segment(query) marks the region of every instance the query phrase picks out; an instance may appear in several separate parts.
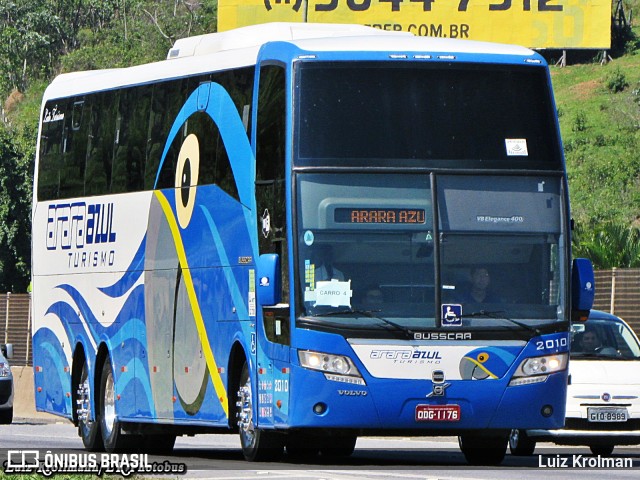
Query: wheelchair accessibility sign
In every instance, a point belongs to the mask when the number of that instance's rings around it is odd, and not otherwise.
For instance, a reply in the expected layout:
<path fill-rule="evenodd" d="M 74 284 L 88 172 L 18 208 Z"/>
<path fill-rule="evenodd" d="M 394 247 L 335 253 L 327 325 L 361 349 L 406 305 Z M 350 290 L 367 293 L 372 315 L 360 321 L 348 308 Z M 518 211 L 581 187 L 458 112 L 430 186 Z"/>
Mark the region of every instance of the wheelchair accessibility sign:
<path fill-rule="evenodd" d="M 442 304 L 441 309 L 441 326 L 462 326 L 462 304 Z"/>

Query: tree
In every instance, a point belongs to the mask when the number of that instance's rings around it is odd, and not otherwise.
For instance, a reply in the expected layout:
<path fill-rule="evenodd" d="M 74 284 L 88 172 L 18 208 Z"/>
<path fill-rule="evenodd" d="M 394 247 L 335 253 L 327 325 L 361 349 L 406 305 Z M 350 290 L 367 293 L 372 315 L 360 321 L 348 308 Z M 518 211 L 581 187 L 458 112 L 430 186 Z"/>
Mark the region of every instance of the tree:
<path fill-rule="evenodd" d="M 17 292 L 25 292 L 29 283 L 30 265 L 31 198 L 34 148 L 32 138 L 35 138 L 36 130 L 32 127 L 26 127 L 26 130 L 10 135 L 6 128 L 0 128 L 0 291 Z"/>
<path fill-rule="evenodd" d="M 606 269 L 615 267 L 632 268 L 640 266 L 640 230 L 636 227 L 617 223 L 609 222 L 590 227 L 583 227 L 574 232 L 573 245 L 573 257 L 585 257 L 591 260 L 595 268 Z"/>

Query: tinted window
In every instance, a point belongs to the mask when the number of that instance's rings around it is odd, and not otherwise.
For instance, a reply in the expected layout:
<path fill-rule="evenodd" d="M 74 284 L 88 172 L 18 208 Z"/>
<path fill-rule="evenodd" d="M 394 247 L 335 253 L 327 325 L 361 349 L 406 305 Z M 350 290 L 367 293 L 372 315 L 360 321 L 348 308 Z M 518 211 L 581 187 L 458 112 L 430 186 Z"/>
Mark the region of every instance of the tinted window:
<path fill-rule="evenodd" d="M 62 161 L 60 167 L 59 195 L 64 198 L 84 196 L 84 178 L 89 130 L 88 126 L 91 118 L 91 105 L 83 98 L 76 98 L 72 104 L 72 115 L 65 119 Z"/>
<path fill-rule="evenodd" d="M 223 86 L 230 96 L 248 132 L 253 83 L 253 67 L 167 81 L 151 85 L 146 85 L 96 93 L 79 97 L 47 101 L 43 115 L 39 157 L 38 198 L 43 200 L 136 191 L 158 188 L 174 188 L 178 154 L 183 141 L 190 134 L 196 135 L 200 143 L 202 160 L 199 184 L 217 184 L 234 198 L 238 199 L 237 189 L 226 147 L 218 126 L 208 115 L 199 112 L 191 116 L 182 126 L 170 148 L 159 173 L 160 163 L 170 130 L 189 95 L 201 84 L 213 80 Z"/>
<path fill-rule="evenodd" d="M 111 182 L 114 139 L 116 112 L 118 107 L 117 96 L 112 91 L 91 96 L 94 107 L 91 111 L 90 132 L 88 140 L 88 148 L 85 177 L 85 195 L 99 195 L 108 193 Z"/>
<path fill-rule="evenodd" d="M 392 64 L 365 62 L 361 64 L 317 63 L 302 64 L 297 72 L 296 99 L 298 111 L 296 161 L 304 165 L 329 164 L 371 164 L 451 166 L 451 161 L 470 167 L 561 168 L 560 151 L 556 130 L 555 113 L 547 84 L 546 71 L 543 67 L 449 64 Z"/>
<path fill-rule="evenodd" d="M 110 192 L 115 193 L 141 190 L 143 186 L 143 178 L 146 160 L 146 150 L 152 87 L 148 86 L 122 90 L 119 95 L 118 109 L 115 115 L 115 133 L 112 145 L 114 154 L 113 177 Z"/>
<path fill-rule="evenodd" d="M 38 182 L 37 195 L 40 200 L 46 200 L 57 198 L 59 193 L 60 175 L 60 170 L 64 146 L 65 119 L 70 113 L 67 107 L 69 102 L 68 100 L 47 102 L 43 114 L 39 158 Z"/>

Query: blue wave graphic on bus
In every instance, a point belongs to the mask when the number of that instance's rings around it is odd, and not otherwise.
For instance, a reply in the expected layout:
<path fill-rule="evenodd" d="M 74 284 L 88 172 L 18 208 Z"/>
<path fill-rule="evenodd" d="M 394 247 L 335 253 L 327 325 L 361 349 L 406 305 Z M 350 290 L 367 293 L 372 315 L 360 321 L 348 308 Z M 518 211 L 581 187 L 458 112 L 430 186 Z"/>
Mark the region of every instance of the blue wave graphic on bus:
<path fill-rule="evenodd" d="M 110 350 L 118 349 L 118 364 L 120 372 L 116 374 L 117 391 L 126 391 L 128 383 L 132 380 L 132 374 L 136 372 L 136 384 L 138 408 L 151 413 L 153 407 L 148 366 L 142 362 L 136 361 L 136 352 L 146 348 L 147 343 L 143 308 L 144 286 L 140 285 L 131 290 L 114 322 L 107 326 L 101 324 L 85 299 L 76 288 L 68 284 L 62 284 L 57 287 L 67 293 L 73 301 L 72 303 L 62 301 L 52 304 L 45 314 L 57 316 L 65 331 L 67 339 L 83 344 L 85 349 L 91 349 L 102 341 L 106 342 Z M 60 341 L 49 328 L 42 328 L 34 335 L 34 342 L 49 361 L 62 367 L 54 370 L 61 373 L 68 363 Z M 57 403 L 48 401 L 49 407 L 61 413 L 70 413 L 69 404 L 62 411 Z M 60 380 L 61 385 L 69 385 L 68 375 Z M 130 279 L 125 275 L 122 281 L 127 283 Z M 139 404 L 145 398 L 147 405 Z M 120 286 L 119 291 L 125 291 Z M 51 373 L 51 368 L 45 370 Z M 141 389 L 144 395 L 139 395 Z"/>
<path fill-rule="evenodd" d="M 58 317 L 67 337 L 58 340 L 48 327 L 42 328 L 33 337 L 39 356 L 44 352 L 42 337 L 48 337 L 51 345 L 45 355 L 56 365 L 69 365 L 62 345 L 73 351 L 78 343 L 82 344 L 89 358 L 94 358 L 98 344 L 106 343 L 113 364 L 116 389 L 122 399 L 118 404 L 118 414 L 179 419 L 188 416 L 225 422 L 228 417 L 226 395 L 226 373 L 220 373 L 215 362 L 216 355 L 227 359 L 229 352 L 221 352 L 215 320 L 250 320 L 249 293 L 253 260 L 257 255 L 257 231 L 255 227 L 255 200 L 252 188 L 255 171 L 252 150 L 241 118 L 228 92 L 217 83 L 201 84 L 193 91 L 178 114 L 168 135 L 158 169 L 156 185 L 171 146 L 189 117 L 196 113 L 206 113 L 218 127 L 226 148 L 239 199 L 234 198 L 217 185 L 193 185 L 193 211 L 186 221 L 180 215 L 175 189 L 158 190 L 152 195 L 147 230 L 154 235 L 145 234 L 127 267 L 115 283 L 97 288 L 94 292 L 116 301 L 127 295 L 115 317 L 104 318 L 103 310 L 71 284 L 63 283 L 54 287 L 65 292 L 71 300 L 52 303 L 45 314 Z M 59 379 L 67 392 L 67 401 L 53 410 L 70 415 L 70 376 L 68 372 Z M 249 322 L 240 322 L 233 328 L 242 330 L 245 338 L 251 338 Z M 101 366 L 91 364 L 92 376 L 99 372 L 92 371 Z M 248 263 L 239 264 L 239 258 L 250 259 Z M 139 355 L 147 351 L 146 361 Z M 60 405 L 49 399 L 49 405 Z"/>
<path fill-rule="evenodd" d="M 113 298 L 118 298 L 125 294 L 138 280 L 144 271 L 144 260 L 146 241 L 146 235 L 142 241 L 128 268 L 126 270 L 122 277 L 112 285 L 107 287 L 99 287 L 98 289 L 105 294 Z"/>
<path fill-rule="evenodd" d="M 157 189 L 161 171 L 172 143 L 189 117 L 198 112 L 204 112 L 212 119 L 219 129 L 229 159 L 240 201 L 244 205 L 248 207 L 249 211 L 244 211 L 245 221 L 248 226 L 254 222 L 250 216 L 256 209 L 253 189 L 255 174 L 255 164 L 253 152 L 247 138 L 245 129 L 234 102 L 224 87 L 216 82 L 201 84 L 189 97 L 176 118 L 167 138 L 158 168 L 154 185 Z M 257 247 L 257 232 L 249 228 L 249 233 L 253 246 Z M 202 99 L 207 99 L 206 104 L 203 105 Z M 254 257 L 258 251 L 253 251 Z"/>
<path fill-rule="evenodd" d="M 40 376 L 39 384 L 45 397 L 35 396 L 40 402 L 38 406 L 49 411 L 57 412 L 65 415 L 71 412 L 71 398 L 66 394 L 68 391 L 69 377 L 66 371 L 68 364 L 60 340 L 54 332 L 48 329 L 40 329 L 34 336 L 33 340 L 39 351 L 39 363 L 41 364 L 36 366 L 35 375 Z"/>

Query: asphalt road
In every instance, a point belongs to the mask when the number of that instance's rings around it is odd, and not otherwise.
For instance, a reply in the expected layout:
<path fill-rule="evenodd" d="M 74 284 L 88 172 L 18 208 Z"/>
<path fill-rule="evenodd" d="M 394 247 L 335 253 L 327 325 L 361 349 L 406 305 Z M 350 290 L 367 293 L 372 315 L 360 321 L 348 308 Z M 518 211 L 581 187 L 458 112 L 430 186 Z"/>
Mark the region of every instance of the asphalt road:
<path fill-rule="evenodd" d="M 605 478 L 636 479 L 640 477 L 640 448 L 616 448 L 613 458 L 620 463 L 631 462 L 632 468 L 602 468 L 586 447 L 556 447 L 549 444 L 541 444 L 532 457 L 518 457 L 508 454 L 500 467 L 487 468 L 469 467 L 458 448 L 456 437 L 422 438 L 378 438 L 366 437 L 358 439 L 355 453 L 350 457 L 329 462 L 319 457 L 305 463 L 296 463 L 285 455 L 280 463 L 247 463 L 243 458 L 236 435 L 200 435 L 193 437 L 178 437 L 173 455 L 169 457 L 149 456 L 147 462 L 161 464 L 166 461 L 175 465 L 186 464 L 188 473 L 181 475 L 165 475 L 166 478 L 265 479 L 444 479 L 486 479 L 497 480 L 518 478 L 527 479 L 599 479 Z M 45 423 L 30 419 L 16 419 L 13 425 L 0 427 L 0 459 L 3 464 L 10 453 L 15 456 L 17 450 L 32 455 L 36 450 L 42 459 L 49 451 L 61 456 L 60 452 L 87 457 L 74 427 L 69 422 Z M 162 478 L 156 474 L 153 478 Z"/>

